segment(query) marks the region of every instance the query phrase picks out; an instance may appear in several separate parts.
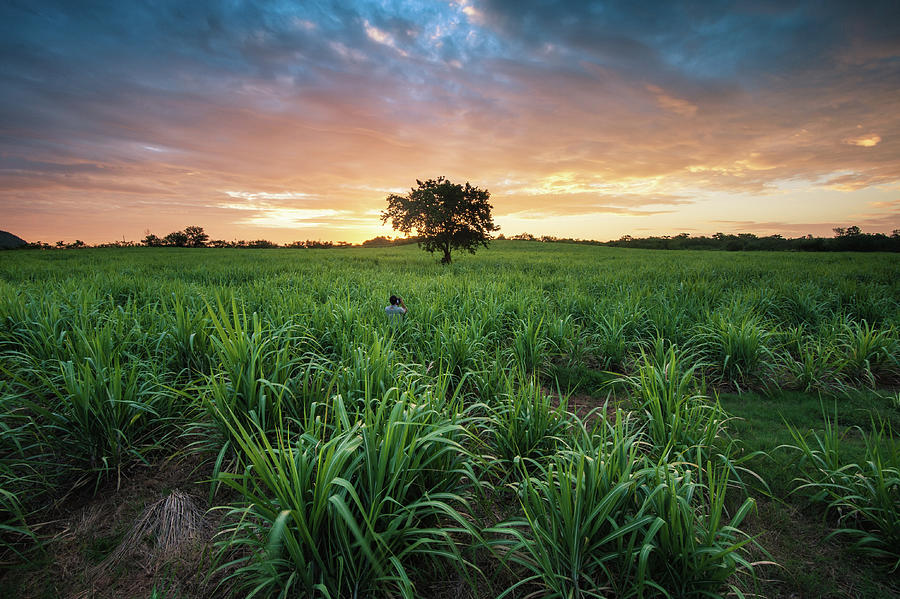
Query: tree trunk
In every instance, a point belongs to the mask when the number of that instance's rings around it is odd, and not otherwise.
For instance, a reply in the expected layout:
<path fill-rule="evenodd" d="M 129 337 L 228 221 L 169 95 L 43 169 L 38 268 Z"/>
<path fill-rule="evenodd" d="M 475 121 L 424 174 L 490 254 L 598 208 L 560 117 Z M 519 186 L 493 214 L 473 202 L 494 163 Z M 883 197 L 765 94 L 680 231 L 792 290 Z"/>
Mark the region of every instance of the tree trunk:
<path fill-rule="evenodd" d="M 448 248 L 444 248 L 444 253 L 443 257 L 441 261 L 442 264 L 450 264 L 451 262 L 451 256 L 450 249 Z"/>

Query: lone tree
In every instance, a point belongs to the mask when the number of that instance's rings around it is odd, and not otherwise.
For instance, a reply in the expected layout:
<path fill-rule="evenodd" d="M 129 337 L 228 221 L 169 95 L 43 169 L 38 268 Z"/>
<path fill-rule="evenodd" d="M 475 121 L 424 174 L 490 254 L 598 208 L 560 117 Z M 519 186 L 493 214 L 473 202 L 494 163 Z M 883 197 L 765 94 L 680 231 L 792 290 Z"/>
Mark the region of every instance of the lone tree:
<path fill-rule="evenodd" d="M 493 231 L 500 230 L 493 224 L 489 191 L 473 187 L 467 181 L 465 186 L 451 183 L 443 177 L 423 181 L 417 180 L 417 186 L 404 196 L 392 194 L 387 197 L 388 207 L 381 214 L 382 224 L 390 220 L 394 229 L 408 235 L 414 232 L 418 237 L 420 247 L 431 253 L 438 251 L 443 253 L 441 263 L 451 264 L 451 251 L 455 249 L 466 250 L 474 254 L 479 245 L 487 247 Z"/>

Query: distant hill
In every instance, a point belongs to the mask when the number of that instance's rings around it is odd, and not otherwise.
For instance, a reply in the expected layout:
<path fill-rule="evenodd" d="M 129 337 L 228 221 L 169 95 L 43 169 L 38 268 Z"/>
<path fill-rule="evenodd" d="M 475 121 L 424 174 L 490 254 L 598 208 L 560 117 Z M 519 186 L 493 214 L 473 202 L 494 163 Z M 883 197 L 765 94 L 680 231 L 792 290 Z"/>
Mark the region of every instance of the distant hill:
<path fill-rule="evenodd" d="M 0 249 L 14 249 L 26 245 L 27 242 L 14 234 L 4 231 L 0 231 Z"/>

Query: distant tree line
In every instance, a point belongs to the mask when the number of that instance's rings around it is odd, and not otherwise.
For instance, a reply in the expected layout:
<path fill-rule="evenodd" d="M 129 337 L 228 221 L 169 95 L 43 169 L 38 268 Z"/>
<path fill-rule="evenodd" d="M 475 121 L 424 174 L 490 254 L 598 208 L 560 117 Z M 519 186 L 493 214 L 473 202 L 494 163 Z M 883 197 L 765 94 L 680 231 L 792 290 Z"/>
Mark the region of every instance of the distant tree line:
<path fill-rule="evenodd" d="M 58 241 L 52 244 L 41 241 L 29 242 L 22 246 L 21 249 L 42 249 L 46 250 L 53 249 L 79 249 L 91 247 L 81 240 L 76 240 L 73 242 L 68 243 L 64 241 Z M 111 247 L 120 242 L 112 242 L 101 245 L 104 247 Z M 133 242 L 126 242 L 131 245 L 137 245 Z M 95 247 L 100 247 L 102 246 L 94 246 Z"/>
<path fill-rule="evenodd" d="M 324 249 L 354 247 L 351 243 L 343 241 L 300 240 L 282 244 L 263 239 L 251 240 L 234 240 L 210 239 L 202 227 L 193 225 L 160 237 L 148 231 L 140 242 L 120 240 L 91 246 L 80 240 L 70 243 L 59 241 L 54 245 L 39 241 L 25 244 L 21 247 L 28 249 L 75 249 L 93 247 L 111 248 L 138 247 L 228 248 L 261 249 Z M 359 243 L 356 247 L 382 247 L 397 246 L 418 243 L 419 237 L 393 237 L 379 236 Z"/>
<path fill-rule="evenodd" d="M 827 251 L 900 252 L 900 229 L 895 229 L 890 236 L 880 233 L 871 234 L 863 233 L 857 225 L 844 228 L 840 227 L 833 229 L 835 236 L 831 238 L 815 237 L 811 235 L 795 238 L 786 238 L 778 234 L 766 236 L 760 236 L 750 233 L 727 234 L 717 233 L 711 236 L 692 236 L 688 233 L 683 233 L 673 236 L 655 236 L 640 238 L 625 235 L 618 239 L 604 242 L 599 241 L 549 236 L 535 236 L 529 233 L 523 233 L 507 237 L 500 235 L 497 239 L 536 241 L 547 243 L 571 243 L 645 249 L 751 251 Z"/>
<path fill-rule="evenodd" d="M 227 241 L 219 239 L 210 240 L 202 227 L 196 226 L 189 226 L 183 230 L 170 233 L 162 238 L 148 232 L 141 244 L 150 247 L 193 247 L 264 249 L 280 248 L 299 249 L 327 249 L 335 247 L 347 247 L 353 245 L 346 242 L 338 242 L 311 240 L 297 241 L 282 245 L 265 239 L 260 239 L 248 241 L 244 240 Z"/>
<path fill-rule="evenodd" d="M 250 240 L 237 240 L 227 241 L 219 239 L 210 240 L 209 236 L 202 227 L 193 225 L 160 237 L 148 231 L 140 242 L 121 240 L 93 245 L 89 245 L 80 240 L 70 243 L 62 241 L 51 244 L 39 241 L 29 243 L 19 246 L 25 249 L 78 249 L 91 247 L 100 248 L 151 247 L 214 248 L 235 248 L 258 249 L 280 248 L 297 249 L 324 249 L 350 247 L 354 244 L 341 241 L 336 242 L 315 240 L 296 241 L 283 245 L 264 239 Z"/>
<path fill-rule="evenodd" d="M 534 241 L 548 243 L 568 243 L 645 249 L 751 251 L 825 251 L 900 252 L 900 229 L 895 229 L 890 236 L 880 233 L 863 233 L 858 225 L 834 228 L 835 237 L 827 238 L 808 235 L 796 238 L 786 238 L 780 235 L 758 236 L 751 233 L 726 234 L 718 233 L 711 236 L 691 236 L 688 232 L 672 236 L 654 236 L 638 239 L 627 234 L 616 240 L 605 241 L 549 236 L 536 236 L 526 232 L 510 236 L 498 235 L 497 240 Z M 161 238 L 149 232 L 140 242 L 121 240 L 91 246 L 80 240 L 69 243 L 58 241 L 54 244 L 37 241 L 18 246 L 24 249 L 59 249 L 147 247 L 194 247 L 264 249 L 274 248 L 295 249 L 324 249 L 354 247 L 352 243 L 311 240 L 297 241 L 282 245 L 265 239 L 227 241 L 219 239 L 210 240 L 201 226 L 188 226 L 184 230 L 172 232 Z M 393 238 L 378 235 L 355 246 L 371 248 L 398 246 L 417 243 L 420 239 L 414 236 Z"/>
<path fill-rule="evenodd" d="M 362 247 L 388 247 L 413 244 L 420 242 L 420 237 L 416 236 L 391 238 L 386 236 L 377 236 L 377 237 L 364 241 L 359 245 Z"/>
<path fill-rule="evenodd" d="M 831 238 L 815 237 L 811 235 L 795 238 L 786 238 L 778 234 L 766 236 L 760 236 L 750 233 L 729 234 L 717 233 L 709 237 L 704 236 L 692 237 L 687 232 L 674 236 L 665 236 L 641 238 L 626 236 L 614 241 L 609 241 L 605 245 L 617 247 L 629 247 L 649 249 L 705 249 L 735 251 L 819 251 L 896 252 L 900 251 L 900 230 L 894 230 L 890 236 L 880 233 L 870 234 L 862 232 L 857 225 L 844 228 L 833 228 L 835 236 Z"/>

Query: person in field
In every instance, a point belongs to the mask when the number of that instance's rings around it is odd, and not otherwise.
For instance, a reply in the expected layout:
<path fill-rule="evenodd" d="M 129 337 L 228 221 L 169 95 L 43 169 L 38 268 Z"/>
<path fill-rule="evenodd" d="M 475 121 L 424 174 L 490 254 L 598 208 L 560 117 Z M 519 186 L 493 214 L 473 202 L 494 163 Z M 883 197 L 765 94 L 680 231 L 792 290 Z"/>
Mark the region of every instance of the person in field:
<path fill-rule="evenodd" d="M 389 299 L 390 304 L 384 309 L 390 322 L 401 320 L 405 314 L 407 314 L 408 310 L 402 298 L 392 294 Z"/>

